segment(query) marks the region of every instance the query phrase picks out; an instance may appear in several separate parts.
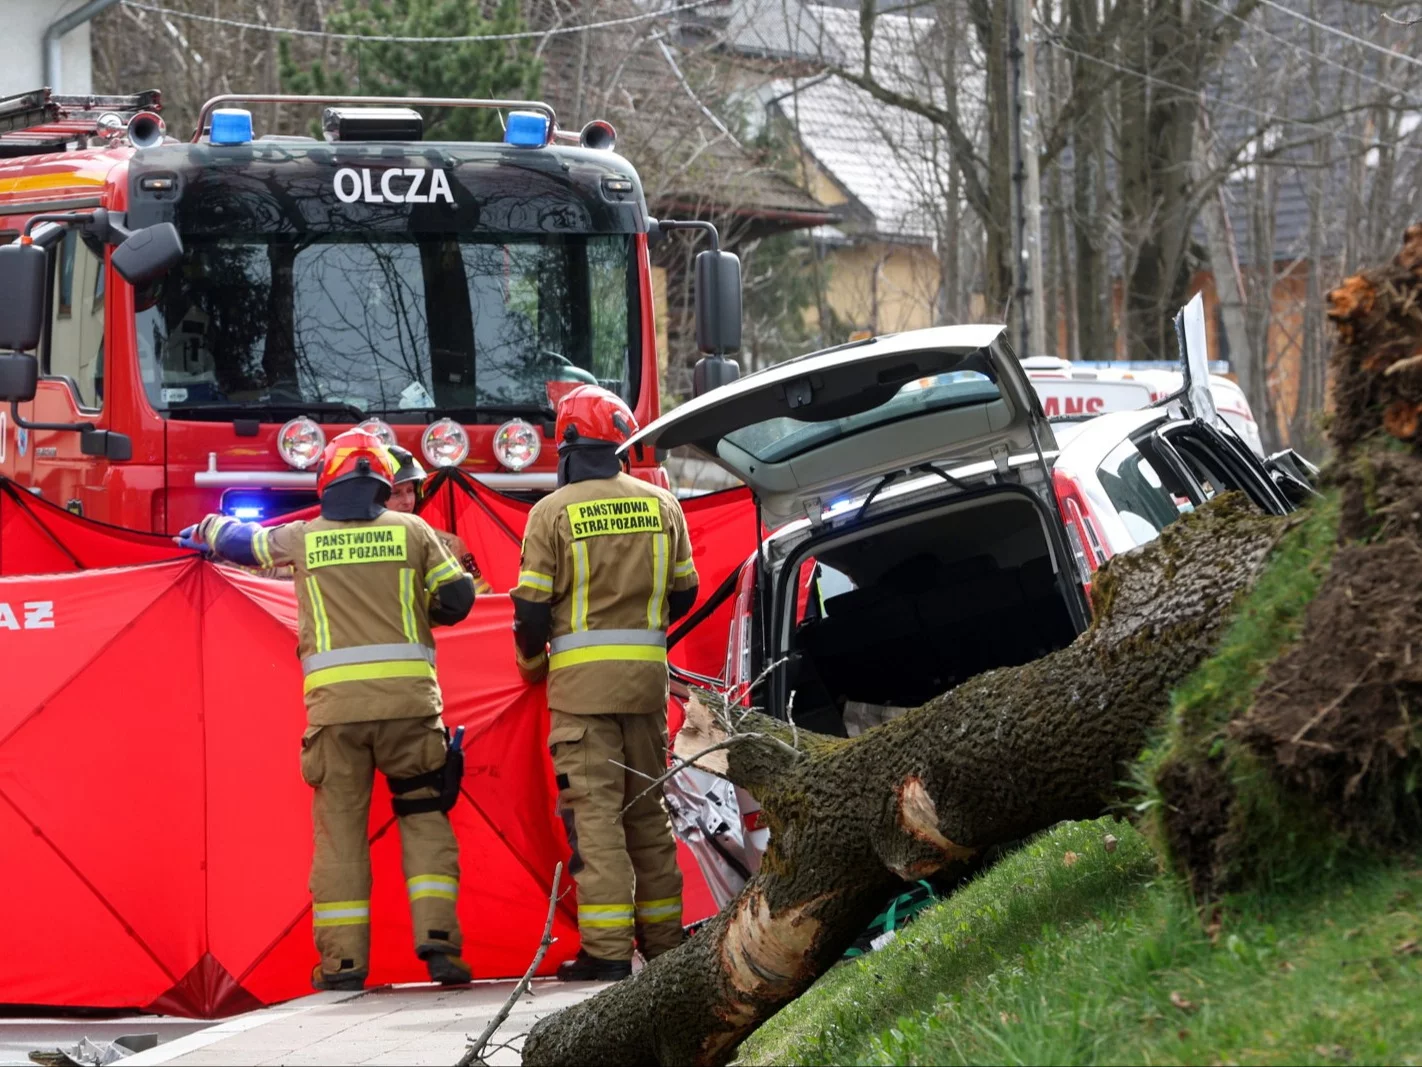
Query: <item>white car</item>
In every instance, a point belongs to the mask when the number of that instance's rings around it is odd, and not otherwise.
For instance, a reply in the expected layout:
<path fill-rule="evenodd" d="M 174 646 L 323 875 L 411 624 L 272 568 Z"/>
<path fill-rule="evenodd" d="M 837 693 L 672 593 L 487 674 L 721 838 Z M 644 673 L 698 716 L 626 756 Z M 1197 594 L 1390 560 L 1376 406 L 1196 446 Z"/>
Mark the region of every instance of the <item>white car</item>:
<path fill-rule="evenodd" d="M 1265 510 L 1281 514 L 1291 507 L 1252 452 L 1221 427 L 1208 390 L 1186 389 L 1178 405 L 1107 415 L 1084 425 L 1064 449 L 1001 325 L 939 327 L 882 337 L 800 357 L 707 392 L 648 425 L 625 448 L 687 448 L 732 473 L 750 487 L 771 534 L 723 591 L 736 601 L 725 670 L 716 687 L 747 691 L 747 701 L 811 730 L 844 736 L 861 731 L 991 668 L 1025 663 L 1068 644 L 1090 623 L 1089 586 L 1094 569 L 1117 552 L 1145 542 L 1182 512 L 1226 488 L 1242 489 Z M 713 803 L 697 802 L 709 785 L 682 775 L 667 790 L 679 831 L 698 857 L 718 898 L 738 890 L 763 844 L 741 826 L 752 802 L 745 793 L 718 788 Z"/>

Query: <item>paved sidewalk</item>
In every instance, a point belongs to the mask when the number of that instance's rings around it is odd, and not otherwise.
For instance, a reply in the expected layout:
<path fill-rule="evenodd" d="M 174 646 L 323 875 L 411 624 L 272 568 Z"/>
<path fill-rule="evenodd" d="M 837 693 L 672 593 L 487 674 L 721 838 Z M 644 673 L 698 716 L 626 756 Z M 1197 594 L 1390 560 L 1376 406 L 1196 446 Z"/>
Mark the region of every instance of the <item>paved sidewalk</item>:
<path fill-rule="evenodd" d="M 237 1017 L 122 1060 L 124 1067 L 152 1065 L 330 1065 L 353 1064 L 394 1065 L 455 1065 L 463 1054 L 469 1037 L 476 1036 L 503 1005 L 517 983 L 504 980 L 451 989 L 428 985 L 386 987 L 357 994 L 322 993 Z M 494 1037 L 494 1043 L 526 1033 L 537 1019 L 590 996 L 604 986 L 591 983 L 566 984 L 551 980 L 536 980 Z M 515 1049 L 504 1049 L 487 1057 L 492 1065 L 517 1065 L 520 1059 Z"/>

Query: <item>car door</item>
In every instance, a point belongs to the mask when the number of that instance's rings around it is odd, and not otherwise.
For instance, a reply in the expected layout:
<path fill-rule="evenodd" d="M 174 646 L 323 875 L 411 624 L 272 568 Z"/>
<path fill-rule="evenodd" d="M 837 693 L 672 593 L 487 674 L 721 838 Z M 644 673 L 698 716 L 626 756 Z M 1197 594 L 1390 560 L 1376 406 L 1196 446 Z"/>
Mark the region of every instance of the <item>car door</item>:
<path fill-rule="evenodd" d="M 1286 514 L 1294 508 L 1272 481 L 1258 456 L 1220 415 L 1212 391 L 1202 295 L 1198 293 L 1176 314 L 1175 325 L 1181 353 L 1183 386 L 1180 392 L 1163 403 L 1178 402 L 1187 419 L 1183 424 L 1169 424 L 1161 429 L 1162 447 L 1172 449 L 1210 496 L 1225 490 L 1241 490 L 1262 509 L 1271 514 Z"/>
<path fill-rule="evenodd" d="M 1207 500 L 1224 491 L 1241 491 L 1266 513 L 1280 515 L 1289 513 L 1295 507 L 1278 489 L 1257 456 L 1245 446 L 1213 427 L 1195 420 L 1168 424 L 1159 431 L 1160 448 L 1174 457 L 1202 488 Z"/>

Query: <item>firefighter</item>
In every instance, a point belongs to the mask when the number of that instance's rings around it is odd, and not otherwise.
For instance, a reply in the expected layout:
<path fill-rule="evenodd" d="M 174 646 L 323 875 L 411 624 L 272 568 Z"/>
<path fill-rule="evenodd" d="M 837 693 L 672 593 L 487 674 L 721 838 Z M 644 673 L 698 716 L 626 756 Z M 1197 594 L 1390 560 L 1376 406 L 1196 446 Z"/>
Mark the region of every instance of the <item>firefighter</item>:
<path fill-rule="evenodd" d="M 422 485 L 427 475 L 422 466 L 410 451 L 397 445 L 389 447 L 398 464 L 394 487 L 387 505 L 391 510 L 407 513 L 413 513 L 422 495 Z M 476 594 L 492 593 L 493 589 L 482 576 L 475 559 L 465 543 L 457 534 L 434 528 L 435 532 L 450 553 L 473 578 Z"/>
<path fill-rule="evenodd" d="M 388 776 L 398 819 L 416 946 L 432 980 L 446 985 L 470 981 L 456 915 L 459 870 L 456 842 L 446 813 L 457 796 L 463 764 L 458 732 L 451 743 L 443 729 L 431 626 L 455 624 L 468 614 L 475 598 L 472 581 L 422 519 L 385 508 L 398 465 L 387 449 L 374 434 L 352 429 L 334 438 L 322 454 L 317 485 L 321 517 L 268 528 L 213 514 L 181 532 L 177 542 L 241 566 L 293 567 L 308 726 L 302 737 L 301 771 L 313 790 L 314 851 L 310 881 L 316 946 L 321 958 L 311 975 L 315 989 L 360 990 L 368 973 L 371 872 L 369 862 L 368 813 L 375 770 Z"/>
<path fill-rule="evenodd" d="M 667 626 L 692 608 L 698 585 L 684 515 L 672 493 L 625 474 L 615 450 L 638 428 L 628 405 L 609 391 L 588 384 L 569 391 L 557 408 L 558 489 L 535 504 L 528 518 L 517 587 L 513 591 L 516 656 L 521 675 L 532 684 L 546 676 L 550 721 L 549 743 L 559 790 L 559 807 L 573 847 L 571 870 L 578 887 L 581 951 L 557 972 L 562 980 L 617 980 L 630 974 L 635 941 L 649 960 L 681 942 L 681 880 L 670 822 L 658 794 L 638 795 L 667 768 Z"/>

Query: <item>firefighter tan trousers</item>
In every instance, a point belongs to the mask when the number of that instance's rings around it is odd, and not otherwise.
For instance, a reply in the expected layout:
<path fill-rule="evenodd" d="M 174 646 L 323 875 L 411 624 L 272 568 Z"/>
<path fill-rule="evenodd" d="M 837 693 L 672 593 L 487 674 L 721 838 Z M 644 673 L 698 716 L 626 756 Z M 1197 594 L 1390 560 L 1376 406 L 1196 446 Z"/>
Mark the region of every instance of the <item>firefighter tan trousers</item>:
<path fill-rule="evenodd" d="M 413 777 L 442 767 L 445 759 L 445 741 L 438 716 L 310 727 L 303 736 L 301 760 L 303 779 L 313 787 L 314 850 L 310 881 L 315 939 L 324 974 L 368 972 L 371 874 L 368 843 L 369 809 L 375 771 L 397 778 Z M 438 811 L 404 816 L 398 819 L 404 871 L 411 905 L 416 951 L 422 957 L 438 951 L 457 956 L 462 943 L 455 912 L 459 874 L 457 846 L 447 815 Z M 436 796 L 436 789 L 422 789 L 403 794 L 412 799 Z"/>
<path fill-rule="evenodd" d="M 582 948 L 590 955 L 607 960 L 631 960 L 635 933 L 645 956 L 650 959 L 681 943 L 681 879 L 674 836 L 658 789 L 631 803 L 667 766 L 667 725 L 663 714 L 573 715 L 552 711 L 549 742 L 558 783 L 560 805 L 574 854 L 571 867 L 578 889 L 578 911 Z"/>

